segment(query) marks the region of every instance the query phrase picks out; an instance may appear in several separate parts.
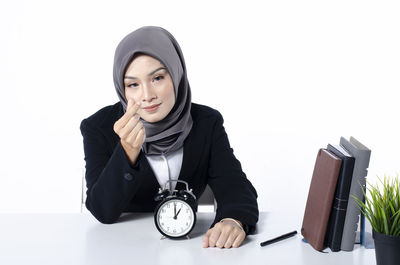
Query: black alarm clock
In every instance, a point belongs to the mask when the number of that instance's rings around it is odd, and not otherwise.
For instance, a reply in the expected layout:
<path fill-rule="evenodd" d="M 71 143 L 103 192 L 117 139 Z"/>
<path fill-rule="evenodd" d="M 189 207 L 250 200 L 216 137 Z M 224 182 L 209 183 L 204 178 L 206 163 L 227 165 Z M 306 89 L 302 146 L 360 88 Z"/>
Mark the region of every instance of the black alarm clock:
<path fill-rule="evenodd" d="M 163 236 L 174 239 L 185 237 L 189 238 L 189 234 L 195 226 L 196 220 L 195 206 L 196 202 L 196 197 L 191 190 L 189 190 L 187 182 L 180 180 L 168 180 L 164 189 L 160 189 L 155 198 L 156 201 L 160 201 L 155 210 L 154 215 L 155 226 Z M 167 189 L 169 182 L 180 182 L 186 184 L 186 190 L 172 190 Z"/>

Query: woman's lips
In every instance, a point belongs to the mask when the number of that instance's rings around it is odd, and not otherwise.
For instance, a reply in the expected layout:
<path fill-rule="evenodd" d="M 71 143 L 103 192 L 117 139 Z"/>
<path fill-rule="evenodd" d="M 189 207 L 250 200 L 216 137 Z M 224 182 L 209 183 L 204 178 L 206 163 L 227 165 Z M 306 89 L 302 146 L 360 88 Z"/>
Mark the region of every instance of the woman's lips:
<path fill-rule="evenodd" d="M 146 112 L 151 113 L 155 112 L 161 104 L 162 103 L 154 105 L 147 107 L 143 108 Z"/>

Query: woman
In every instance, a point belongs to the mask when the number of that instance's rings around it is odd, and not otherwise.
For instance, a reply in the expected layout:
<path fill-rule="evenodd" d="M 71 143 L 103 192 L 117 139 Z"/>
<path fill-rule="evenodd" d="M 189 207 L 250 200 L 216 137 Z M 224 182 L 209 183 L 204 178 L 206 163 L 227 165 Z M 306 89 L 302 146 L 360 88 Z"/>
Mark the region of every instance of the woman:
<path fill-rule="evenodd" d="M 153 199 L 159 188 L 164 186 L 168 180 L 185 180 L 198 199 L 208 184 L 212 188 L 218 206 L 214 222 L 203 238 L 204 247 L 230 248 L 239 246 L 247 234 L 252 233 L 258 220 L 257 193 L 243 172 L 239 161 L 235 158 L 223 126 L 223 118 L 219 112 L 206 106 L 191 103 L 191 92 L 187 77 L 184 59 L 180 48 L 174 37 L 163 28 L 150 26 L 140 28 L 126 36 L 119 44 L 115 52 L 113 73 L 115 86 L 120 102 L 104 108 L 81 122 L 81 131 L 83 136 L 86 165 L 87 195 L 86 206 L 101 223 L 115 223 L 122 212 L 139 212 L 154 211 L 156 203 Z M 182 183 L 171 182 L 171 189 L 179 188 Z"/>

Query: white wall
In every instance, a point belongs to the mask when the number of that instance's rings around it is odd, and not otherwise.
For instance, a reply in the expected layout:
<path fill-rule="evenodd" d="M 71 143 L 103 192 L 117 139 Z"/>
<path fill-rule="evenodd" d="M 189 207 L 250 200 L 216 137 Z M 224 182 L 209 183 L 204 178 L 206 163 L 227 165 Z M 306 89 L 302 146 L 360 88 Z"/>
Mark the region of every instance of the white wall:
<path fill-rule="evenodd" d="M 1 2 L 0 15 L 0 109 L 1 121 L 0 212 L 79 212 L 82 169 L 84 167 L 82 141 L 79 129 L 80 121 L 102 107 L 117 102 L 112 80 L 112 64 L 115 47 L 124 36 L 138 27 L 146 25 L 158 25 L 167 29 L 176 37 L 184 52 L 194 101 L 217 108 L 224 115 L 226 128 L 236 154 L 249 178 L 258 189 L 260 210 L 277 211 L 291 208 L 299 217 L 303 213 L 317 150 L 329 143 L 338 143 L 340 136 L 355 136 L 372 150 L 369 174 L 371 180 L 377 174 L 394 174 L 400 170 L 399 112 L 400 58 L 400 4 L 396 1 L 159 1 L 10 1 Z"/>

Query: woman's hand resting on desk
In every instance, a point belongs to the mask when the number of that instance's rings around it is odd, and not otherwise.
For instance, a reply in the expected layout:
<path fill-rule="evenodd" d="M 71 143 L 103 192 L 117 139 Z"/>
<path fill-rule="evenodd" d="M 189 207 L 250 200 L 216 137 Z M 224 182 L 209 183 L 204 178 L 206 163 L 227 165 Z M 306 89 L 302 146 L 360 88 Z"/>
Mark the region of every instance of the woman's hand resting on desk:
<path fill-rule="evenodd" d="M 225 248 L 229 248 L 233 247 L 236 248 L 240 246 L 244 239 L 246 235 L 242 227 L 242 224 L 238 221 L 230 218 L 226 218 L 215 224 L 213 228 L 209 229 L 203 238 L 203 248 L 212 247 Z"/>
<path fill-rule="evenodd" d="M 145 129 L 141 121 L 140 122 L 140 117 L 137 113 L 140 107 L 140 103 L 135 104 L 133 100 L 129 99 L 126 112 L 119 120 L 115 122 L 114 126 L 114 130 L 116 134 L 120 137 L 122 146 L 131 164 L 134 164 L 140 152 L 143 143 L 145 139 Z"/>

